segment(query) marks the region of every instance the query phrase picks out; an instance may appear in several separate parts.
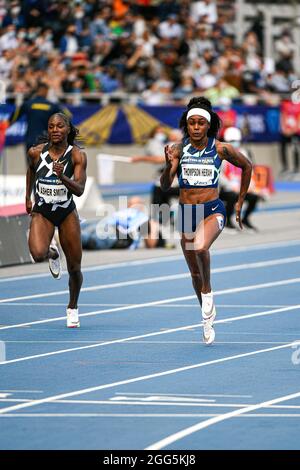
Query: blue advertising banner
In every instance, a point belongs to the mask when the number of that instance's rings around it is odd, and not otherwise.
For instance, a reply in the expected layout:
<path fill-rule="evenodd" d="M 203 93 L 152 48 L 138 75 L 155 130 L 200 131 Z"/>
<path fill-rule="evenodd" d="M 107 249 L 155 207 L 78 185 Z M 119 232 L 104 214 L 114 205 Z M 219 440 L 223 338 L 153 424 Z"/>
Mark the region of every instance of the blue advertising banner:
<path fill-rule="evenodd" d="M 170 128 L 178 128 L 180 118 L 185 109 L 181 106 L 156 106 L 117 104 L 110 104 L 104 107 L 94 104 L 93 105 L 67 106 L 72 114 L 72 121 L 78 127 L 86 145 L 95 146 L 100 145 L 105 142 L 112 144 L 144 143 L 152 129 L 158 125 L 163 125 Z M 231 124 L 245 130 L 245 139 L 250 142 L 258 142 L 265 143 L 280 141 L 280 107 L 260 106 L 253 106 L 235 105 L 230 110 L 216 109 L 224 123 L 228 122 L 228 116 L 230 115 Z M 27 126 L 25 117 L 23 117 L 6 130 L 6 145 L 15 145 L 23 142 Z M 0 105 L 0 121 L 6 120 L 14 109 L 13 105 Z"/>

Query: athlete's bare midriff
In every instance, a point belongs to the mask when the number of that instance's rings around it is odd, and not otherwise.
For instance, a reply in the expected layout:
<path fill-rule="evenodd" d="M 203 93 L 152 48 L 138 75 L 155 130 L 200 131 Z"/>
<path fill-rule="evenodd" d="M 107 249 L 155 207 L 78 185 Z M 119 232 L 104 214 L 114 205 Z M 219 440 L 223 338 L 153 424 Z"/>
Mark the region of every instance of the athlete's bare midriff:
<path fill-rule="evenodd" d="M 201 204 L 218 199 L 219 197 L 219 193 L 218 188 L 197 188 L 191 189 L 193 188 L 184 189 L 186 188 L 180 188 L 179 202 L 182 204 Z"/>

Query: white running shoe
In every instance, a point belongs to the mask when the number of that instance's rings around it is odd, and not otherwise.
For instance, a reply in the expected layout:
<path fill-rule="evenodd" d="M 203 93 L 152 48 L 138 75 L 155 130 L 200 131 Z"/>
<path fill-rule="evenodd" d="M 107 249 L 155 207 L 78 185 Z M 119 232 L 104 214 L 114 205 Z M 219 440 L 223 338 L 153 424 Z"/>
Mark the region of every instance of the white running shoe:
<path fill-rule="evenodd" d="M 213 297 L 212 292 L 208 294 L 202 294 L 202 307 L 203 329 L 203 341 L 208 345 L 212 344 L 215 339 L 215 332 L 213 326 L 214 321 L 216 316 L 216 309 L 213 301 Z"/>
<path fill-rule="evenodd" d="M 51 249 L 57 253 L 57 257 L 54 259 L 49 257 L 49 269 L 52 275 L 55 279 L 60 279 L 61 275 L 61 267 L 60 254 L 58 248 L 54 245 L 50 245 L 50 249 Z"/>
<path fill-rule="evenodd" d="M 66 310 L 67 316 L 67 327 L 70 328 L 79 328 L 80 326 L 79 316 L 78 312 L 78 308 L 76 309 L 67 308 L 67 312 Z"/>

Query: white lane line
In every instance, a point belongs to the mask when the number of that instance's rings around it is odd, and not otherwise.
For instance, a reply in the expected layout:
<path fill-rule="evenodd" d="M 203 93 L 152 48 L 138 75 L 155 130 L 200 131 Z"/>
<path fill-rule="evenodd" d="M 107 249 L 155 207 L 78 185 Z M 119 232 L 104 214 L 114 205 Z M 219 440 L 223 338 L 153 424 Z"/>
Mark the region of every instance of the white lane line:
<path fill-rule="evenodd" d="M 146 284 L 156 282 L 160 282 L 173 280 L 187 278 L 189 273 L 181 273 L 183 274 L 170 275 L 153 277 L 141 279 L 137 279 L 129 281 L 125 281 L 107 284 L 101 284 L 83 288 L 81 289 L 81 293 L 107 289 L 113 289 L 123 287 Z M 14 302 L 20 300 L 33 299 L 57 296 L 61 295 L 68 294 L 69 290 L 62 290 L 60 291 L 52 292 L 29 295 L 11 298 L 1 299 L 0 303 Z"/>
<path fill-rule="evenodd" d="M 195 295 L 190 295 L 192 296 L 188 296 L 173 298 L 138 304 L 133 304 L 128 306 L 99 310 L 91 312 L 80 314 L 80 317 L 92 316 L 107 313 L 116 312 L 140 308 L 144 308 L 146 306 L 152 306 L 159 305 L 162 303 L 166 303 L 172 301 L 190 299 L 195 297 Z M 49 323 L 57 321 L 66 320 L 65 316 L 61 317 L 58 317 L 42 320 L 31 322 L 21 323 L 13 325 L 1 326 L 0 331 L 10 329 L 39 324 Z"/>
<path fill-rule="evenodd" d="M 176 328 L 162 330 L 146 334 L 102 342 L 85 346 L 79 346 L 75 348 L 71 348 L 60 350 L 29 356 L 8 360 L 4 362 L 0 362 L 0 365 L 6 365 L 29 360 L 53 356 L 60 354 L 89 349 L 128 342 L 132 343 L 136 340 L 182 331 L 184 331 L 200 327 L 203 323 L 198 323 Z M 250 318 L 264 316 L 300 309 L 300 304 L 290 307 L 260 312 L 253 314 L 244 315 L 215 321 L 214 324 L 224 323 L 248 319 Z M 199 341 L 195 341 L 194 344 L 199 344 Z M 282 340 L 279 344 L 283 344 Z M 192 344 L 192 341 L 187 342 Z"/>
<path fill-rule="evenodd" d="M 161 300 L 127 306 L 95 311 L 81 314 L 80 316 L 81 318 L 86 317 L 109 313 L 122 311 L 134 309 L 143 308 L 151 306 L 159 306 L 167 303 L 180 301 L 183 300 L 188 300 L 195 299 L 197 295 L 188 295 L 190 296 L 177 297 Z M 235 288 L 226 289 L 214 292 L 214 296 L 248 291 L 253 290 L 276 287 L 277 286 L 281 286 L 288 285 L 300 282 L 300 278 L 292 278 L 294 279 L 289 279 L 278 281 L 252 285 Z M 12 325 L 0 326 L 0 332 L 4 330 L 17 328 L 40 324 L 49 323 L 57 321 L 65 321 L 67 317 L 63 316 L 64 317 L 58 317 L 30 322 L 22 323 Z M 293 305 L 291 309 L 296 308 Z"/>
<path fill-rule="evenodd" d="M 243 305 L 235 304 L 221 304 L 217 303 L 216 306 L 218 308 L 228 308 L 232 309 L 234 308 L 238 309 L 243 308 L 247 309 L 252 308 L 266 308 L 285 307 L 293 304 L 268 304 L 264 305 L 252 304 L 241 304 Z M 0 306 L 26 306 L 30 307 L 35 306 L 41 306 L 45 307 L 60 306 L 65 307 L 66 303 L 50 303 L 46 301 L 44 302 L 34 302 L 30 303 L 24 302 L 8 302 L 4 304 L 0 304 Z M 110 307 L 125 306 L 136 305 L 132 303 L 80 303 L 80 307 Z M 189 304 L 177 304 L 171 303 L 162 305 L 163 308 L 167 308 L 171 307 L 178 308 L 199 308 L 199 303 Z"/>
<path fill-rule="evenodd" d="M 188 407 L 217 408 L 234 408 L 247 407 L 251 405 L 247 404 L 240 403 L 236 404 L 228 403 L 219 403 L 179 402 L 175 402 L 161 401 L 157 402 L 153 401 L 144 402 L 140 401 L 130 401 L 118 400 L 114 401 L 108 400 L 55 400 L 55 404 L 62 404 L 95 405 L 114 405 L 137 406 L 171 406 L 176 407 L 177 405 L 180 407 Z M 267 409 L 292 410 L 299 410 L 300 406 L 294 405 L 271 405 L 266 407 Z M 28 403 L 33 400 L 27 399 L 14 399 L 4 398 L 0 399 L 0 403 Z"/>
<path fill-rule="evenodd" d="M 216 303 L 216 307 L 219 308 L 228 308 L 232 309 L 234 308 L 239 309 L 264 308 L 273 308 L 286 307 L 291 305 L 293 304 L 277 304 L 269 305 L 271 304 L 266 305 L 248 304 L 238 305 L 240 304 L 224 304 Z M 177 308 L 195 308 L 199 307 L 199 303 L 189 304 L 175 304 L 171 303 L 169 304 L 165 304 L 161 307 L 166 308 L 172 307 Z M 36 305 L 34 304 L 24 304 L 27 305 Z M 47 304 L 41 304 L 44 305 L 49 305 Z M 17 303 L 16 305 L 21 305 Z M 65 302 L 64 304 L 61 305 L 65 305 Z"/>
<path fill-rule="evenodd" d="M 73 400 L 58 400 L 54 403 L 69 404 L 89 404 L 104 405 L 108 405 L 145 406 L 166 406 L 177 407 L 202 407 L 231 408 L 237 408 L 249 406 L 249 404 L 239 404 L 205 403 L 200 403 L 192 402 L 194 403 L 184 402 L 156 401 L 150 401 L 144 402 L 142 401 L 118 400 L 113 401 L 109 400 L 96 400 L 88 402 L 89 401 Z"/>
<path fill-rule="evenodd" d="M 217 417 L 221 414 L 205 413 L 200 413 L 190 414 L 186 413 L 182 414 L 178 413 L 177 414 L 169 413 L 144 413 L 140 414 L 136 413 L 18 413 L 13 414 L 6 414 L 1 416 L 1 418 L 51 418 L 91 418 L 95 417 L 124 418 L 186 418 Z M 300 418 L 300 414 L 294 414 L 259 413 L 259 414 L 240 415 L 236 417 L 238 418 Z"/>
<path fill-rule="evenodd" d="M 0 303 L 0 307 L 3 306 L 26 306 L 30 307 L 35 306 L 41 306 L 45 307 L 60 306 L 64 307 L 66 306 L 66 302 L 58 303 L 50 303 L 46 301 L 44 302 L 30 302 L 32 303 L 26 302 L 12 302 Z M 131 303 L 80 303 L 80 307 L 107 307 L 124 306 L 135 305 Z"/>
<path fill-rule="evenodd" d="M 0 393 L 43 393 L 43 391 L 39 390 L 18 390 L 20 389 L 16 390 L 2 390 L 1 388 Z"/>
<path fill-rule="evenodd" d="M 143 266 L 146 264 L 152 264 L 176 261 L 183 260 L 183 256 L 180 254 L 176 255 L 173 255 L 169 257 L 164 256 L 160 257 L 147 258 L 143 259 L 125 262 L 114 263 L 87 267 L 82 269 L 83 274 L 84 273 L 88 272 L 103 271 L 118 268 L 136 266 Z M 41 273 L 39 274 L 27 275 L 10 277 L 6 278 L 1 278 L 0 283 L 19 281 L 27 280 L 49 277 L 49 273 Z M 66 275 L 66 273 L 61 273 Z"/>
<path fill-rule="evenodd" d="M 33 400 L 27 403 L 23 403 L 3 408 L 0 408 L 0 415 L 21 409 L 32 407 L 46 403 L 50 403 L 59 400 L 97 391 L 110 389 L 121 386 L 153 379 L 155 378 L 168 376 L 182 372 L 197 369 L 201 367 L 228 362 L 234 360 L 280 350 L 290 348 L 295 343 L 293 342 L 286 345 L 277 346 L 236 355 L 221 358 L 205 362 L 190 365 L 142 376 L 132 378 L 110 383 L 73 391 L 61 394 L 51 396 L 41 399 Z M 267 403 L 271 405 L 276 403 Z M 300 395 L 300 391 L 296 396 Z"/>
<path fill-rule="evenodd" d="M 177 394 L 170 393 L 166 393 L 146 392 L 126 392 L 126 396 L 153 396 L 166 397 L 164 396 L 171 397 L 169 396 L 180 397 L 192 397 L 196 398 L 201 397 L 225 398 L 250 398 L 254 397 L 252 395 L 228 394 L 202 394 L 204 393 L 198 394 L 185 394 L 175 393 Z M 116 392 L 115 395 L 124 395 L 124 393 L 118 392 Z"/>
<path fill-rule="evenodd" d="M 132 406 L 136 406 L 159 407 L 163 406 L 168 407 L 199 407 L 232 408 L 237 408 L 249 406 L 248 404 L 230 404 L 202 403 L 170 402 L 155 402 L 127 401 L 121 400 L 117 401 L 103 400 L 94 400 L 81 402 L 80 400 L 56 400 L 55 403 L 66 404 L 76 404 L 97 405 Z M 26 403 L 23 400 L 22 403 Z"/>
<path fill-rule="evenodd" d="M 101 284 L 83 288 L 82 287 L 81 292 L 89 292 L 107 289 L 112 289 L 131 286 L 140 285 L 157 282 L 162 282 L 185 279 L 190 277 L 190 272 L 186 272 L 172 275 L 159 276 L 141 279 L 105 284 Z M 283 258 L 262 262 L 247 263 L 212 269 L 212 274 L 216 274 L 244 270 L 256 269 L 293 263 L 298 263 L 300 260 L 300 255 L 299 257 Z M 68 294 L 69 290 L 63 290 L 59 291 L 42 293 L 10 298 L 2 299 L 0 300 L 0 304 L 3 303 L 14 302 L 20 300 L 43 298 Z"/>
<path fill-rule="evenodd" d="M 114 418 L 112 417 L 121 418 L 167 418 L 171 417 L 176 418 L 190 418 L 209 417 L 220 416 L 217 414 L 210 414 L 204 413 L 190 414 L 184 413 L 186 414 L 152 413 L 141 413 L 143 414 L 135 413 L 22 413 L 18 414 L 17 413 L 13 414 L 6 414 L 1 416 L 1 418 L 61 418 L 90 418 L 105 417 Z"/>
<path fill-rule="evenodd" d="M 300 397 L 300 391 L 292 394 L 287 395 L 263 402 L 245 407 L 234 411 L 229 412 L 217 417 L 211 418 L 184 429 L 167 437 L 148 446 L 145 450 L 160 450 L 192 434 L 215 424 L 256 410 L 261 408 L 265 408 L 280 402 L 289 400 Z"/>
<path fill-rule="evenodd" d="M 9 343 L 24 344 L 83 344 L 99 344 L 100 340 L 96 341 L 81 340 L 75 341 L 77 340 L 71 341 L 54 341 L 56 340 L 50 341 L 45 340 L 39 341 L 33 341 L 19 340 L 21 341 L 16 340 L 12 341 L 9 340 L 4 342 L 7 344 Z M 140 344 L 138 343 L 147 344 L 199 344 L 199 340 L 191 341 L 176 341 L 178 340 L 161 341 L 157 340 L 153 341 L 145 341 L 142 339 L 134 341 L 130 341 L 131 344 Z M 289 341 L 215 341 L 214 344 L 285 344 Z"/>
<path fill-rule="evenodd" d="M 183 344 L 199 344 L 199 340 L 191 341 L 158 341 L 160 340 L 150 341 L 139 340 L 135 341 L 130 341 L 130 344 Z M 243 344 L 247 345 L 254 344 L 285 344 L 288 342 L 286 341 L 272 341 L 274 342 L 268 341 L 243 341 L 245 342 L 239 341 L 214 341 L 214 344 Z"/>
<path fill-rule="evenodd" d="M 114 263 L 89 267 L 83 269 L 83 272 L 90 272 L 107 270 L 117 268 L 132 266 L 142 266 L 146 264 L 153 264 L 181 260 L 183 261 L 183 255 L 179 253 L 179 255 L 156 257 L 124 262 Z M 225 249 L 212 249 L 211 251 L 214 256 L 227 254 L 253 251 L 268 250 L 287 247 L 296 246 L 300 244 L 300 240 L 290 240 L 292 241 L 270 243 L 266 244 L 260 244 L 253 246 L 243 246 Z M 4 278 L 0 278 L 0 283 L 11 282 L 21 280 L 42 278 L 45 277 L 49 277 L 49 273 L 39 273 L 39 274 L 19 276 Z"/>

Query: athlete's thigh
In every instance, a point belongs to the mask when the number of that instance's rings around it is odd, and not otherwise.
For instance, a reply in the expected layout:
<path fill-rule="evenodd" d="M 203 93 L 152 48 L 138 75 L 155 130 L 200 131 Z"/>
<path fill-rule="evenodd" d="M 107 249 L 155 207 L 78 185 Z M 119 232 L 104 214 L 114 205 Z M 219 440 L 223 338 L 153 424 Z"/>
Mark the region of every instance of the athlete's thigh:
<path fill-rule="evenodd" d="M 29 233 L 29 237 L 28 241 L 30 252 L 43 252 L 47 251 L 51 242 L 54 232 L 55 228 L 53 224 L 41 214 L 34 211 L 32 214 Z"/>
<path fill-rule="evenodd" d="M 197 262 L 196 253 L 194 246 L 193 238 L 189 237 L 184 234 L 182 234 L 181 243 L 182 250 L 189 268 L 190 272 L 193 274 L 199 273 L 199 267 Z"/>
<path fill-rule="evenodd" d="M 59 226 L 59 237 L 61 246 L 66 257 L 67 264 L 80 264 L 82 256 L 81 233 L 79 219 L 78 215 L 76 210 L 73 210 Z"/>
<path fill-rule="evenodd" d="M 218 237 L 222 231 L 224 226 L 224 215 L 220 213 L 212 214 L 202 221 L 197 228 L 195 236 L 195 242 L 194 240 L 195 247 L 195 251 L 204 249 L 208 250 L 212 244 Z"/>

